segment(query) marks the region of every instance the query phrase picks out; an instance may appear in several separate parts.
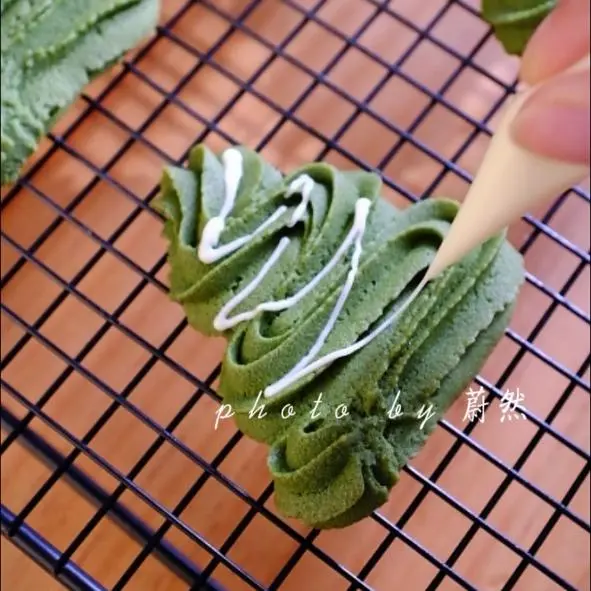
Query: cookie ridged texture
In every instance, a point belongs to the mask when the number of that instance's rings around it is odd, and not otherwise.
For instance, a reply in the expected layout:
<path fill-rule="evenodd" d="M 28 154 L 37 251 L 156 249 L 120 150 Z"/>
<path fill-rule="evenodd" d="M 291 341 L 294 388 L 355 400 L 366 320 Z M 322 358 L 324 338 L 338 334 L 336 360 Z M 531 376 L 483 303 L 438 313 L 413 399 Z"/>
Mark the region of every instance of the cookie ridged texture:
<path fill-rule="evenodd" d="M 386 501 L 402 467 L 418 452 L 439 418 L 478 371 L 506 329 L 523 276 L 521 256 L 499 235 L 483 244 L 427 286 L 396 322 L 361 350 L 318 371 L 270 399 L 265 401 L 265 417 L 250 414 L 261 390 L 287 373 L 310 349 L 334 307 L 349 268 L 350 256 L 342 260 L 314 290 L 288 311 L 263 314 L 224 333 L 229 342 L 222 364 L 219 390 L 225 402 L 232 405 L 239 428 L 250 437 L 270 445 L 268 464 L 274 480 L 277 506 L 284 514 L 319 528 L 342 527 L 361 519 Z M 207 221 L 219 213 L 225 193 L 222 161 L 202 145 L 192 151 L 187 168 L 168 168 L 164 173 L 158 207 L 166 216 L 164 234 L 169 242 L 171 297 L 183 306 L 190 324 L 204 334 L 214 334 L 213 319 L 225 303 L 249 283 L 269 257 L 281 237 L 290 236 L 290 245 L 264 281 L 232 314 L 252 309 L 258 303 L 290 296 L 307 283 L 327 264 L 351 227 L 355 204 L 361 196 L 372 200 L 358 274 L 345 305 L 319 356 L 353 344 L 402 304 L 431 262 L 459 208 L 455 201 L 431 198 L 400 211 L 379 197 L 379 177 L 367 172 L 342 172 L 327 164 L 309 164 L 284 177 L 250 149 L 240 148 L 245 166 L 235 206 L 219 243 L 223 244 L 252 231 L 284 203 L 289 206 L 285 214 L 244 248 L 210 266 L 199 262 L 196 251 L 200 235 Z M 316 181 L 304 221 L 289 229 L 288 223 L 299 200 L 298 196 L 286 198 L 288 184 L 304 172 Z M 421 428 L 417 411 L 430 405 L 436 414 Z M 392 419 L 387 416 L 397 392 L 404 416 Z M 296 415 L 285 419 L 288 413 L 290 404 Z M 312 412 L 321 393 L 321 400 L 312 419 Z"/>
<path fill-rule="evenodd" d="M 16 179 L 24 162 L 34 151 L 38 143 L 64 109 L 72 103 L 89 80 L 106 69 L 156 27 L 159 10 L 159 0 L 5 0 L 0 4 L 1 32 L 1 184 L 6 184 Z"/>

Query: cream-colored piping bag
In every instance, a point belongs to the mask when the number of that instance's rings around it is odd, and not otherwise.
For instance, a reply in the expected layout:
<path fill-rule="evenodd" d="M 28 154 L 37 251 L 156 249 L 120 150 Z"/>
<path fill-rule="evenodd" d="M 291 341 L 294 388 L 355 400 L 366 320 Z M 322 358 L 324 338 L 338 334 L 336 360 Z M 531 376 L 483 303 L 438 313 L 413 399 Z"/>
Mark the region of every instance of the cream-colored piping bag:
<path fill-rule="evenodd" d="M 452 225 L 448 234 L 441 245 L 422 282 L 424 284 L 449 266 L 457 262 L 471 250 L 519 218 L 534 206 L 560 194 L 589 175 L 589 167 L 569 164 L 546 158 L 530 153 L 515 143 L 510 136 L 509 131 L 511 124 L 524 102 L 537 87 L 534 87 L 511 98 L 499 127 L 492 139 L 484 160 Z M 590 67 L 590 57 L 588 56 L 566 71 L 575 71 Z"/>

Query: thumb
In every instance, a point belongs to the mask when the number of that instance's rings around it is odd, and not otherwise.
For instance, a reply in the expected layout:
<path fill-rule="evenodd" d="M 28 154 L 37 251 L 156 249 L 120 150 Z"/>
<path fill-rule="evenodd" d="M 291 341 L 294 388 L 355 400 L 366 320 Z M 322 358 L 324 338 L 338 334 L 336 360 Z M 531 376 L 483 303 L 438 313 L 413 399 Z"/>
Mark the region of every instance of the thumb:
<path fill-rule="evenodd" d="M 516 142 L 528 150 L 547 157 L 571 163 L 590 164 L 590 75 L 588 71 L 564 74 L 556 77 L 541 86 L 528 98 L 513 122 L 512 133 Z"/>

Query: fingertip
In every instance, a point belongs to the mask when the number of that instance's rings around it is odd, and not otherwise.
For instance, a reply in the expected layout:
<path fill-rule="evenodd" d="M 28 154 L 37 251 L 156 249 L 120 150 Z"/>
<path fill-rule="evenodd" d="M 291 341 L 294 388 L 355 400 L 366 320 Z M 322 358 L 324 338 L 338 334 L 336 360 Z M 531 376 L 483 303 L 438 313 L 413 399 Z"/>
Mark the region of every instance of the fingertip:
<path fill-rule="evenodd" d="M 528 44 L 522 57 L 520 76 L 523 82 L 529 85 L 535 85 L 573 65 L 590 52 L 589 28 L 590 24 L 590 2 L 583 0 L 560 0 L 558 4 L 543 22 L 539 26 Z"/>
<path fill-rule="evenodd" d="M 514 120 L 511 131 L 514 139 L 517 143 L 528 150 L 550 158 L 566 162 L 589 165 L 590 147 L 590 107 L 589 72 L 579 72 L 559 76 L 548 82 L 541 85 L 527 100 Z"/>

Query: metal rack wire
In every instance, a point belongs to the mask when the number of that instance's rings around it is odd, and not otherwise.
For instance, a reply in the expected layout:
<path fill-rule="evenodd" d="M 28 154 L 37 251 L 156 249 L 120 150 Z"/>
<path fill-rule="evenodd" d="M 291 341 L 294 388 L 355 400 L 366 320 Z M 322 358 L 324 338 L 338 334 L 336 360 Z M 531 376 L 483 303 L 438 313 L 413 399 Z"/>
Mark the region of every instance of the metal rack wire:
<path fill-rule="evenodd" d="M 455 565 L 480 531 L 490 535 L 516 557 L 515 569 L 499 588 L 518 589 L 525 571 L 533 568 L 559 588 L 575 590 L 575 585 L 536 555 L 561 517 L 589 534 L 589 521 L 569 506 L 589 474 L 589 451 L 555 426 L 554 421 L 576 388 L 588 392 L 589 355 L 575 371 L 547 353 L 534 342 L 559 308 L 588 328 L 590 315 L 570 300 L 567 292 L 589 267 L 589 252 L 551 227 L 553 219 L 568 200 L 578 200 L 589 212 L 589 195 L 577 188 L 558 198 L 541 219 L 527 216 L 528 234 L 520 249 L 525 255 L 542 236 L 578 261 L 563 286 L 558 290 L 531 273 L 526 277 L 529 285 L 549 299 L 549 304 L 525 338 L 510 328 L 506 333 L 516 351 L 495 384 L 479 376 L 478 383 L 486 389 L 488 402 L 501 398 L 504 386 L 524 356 L 532 355 L 567 382 L 545 416 L 526 409 L 526 417 L 535 428 L 529 442 L 512 464 L 501 460 L 471 435 L 477 422 L 461 428 L 444 419 L 439 426 L 454 441 L 428 477 L 411 464 L 404 471 L 418 484 L 418 492 L 395 522 L 378 512 L 371 517 L 382 537 L 360 570 L 350 569 L 317 543 L 318 530 L 302 534 L 268 507 L 273 488 L 269 483 L 259 495 L 251 495 L 219 468 L 243 439 L 234 431 L 213 459 L 204 457 L 175 435 L 175 431 L 204 396 L 219 400 L 214 385 L 219 368 L 202 377 L 175 360 L 169 351 L 188 324 L 181 320 L 158 346 L 121 320 L 134 301 L 150 286 L 166 294 L 167 286 L 158 276 L 165 264 L 164 254 L 147 268 L 132 258 L 117 243 L 140 215 L 156 216 L 149 205 L 157 192 L 157 186 L 144 195 L 131 191 L 111 173 L 133 145 L 140 145 L 164 162 L 183 162 L 188 152 L 175 159 L 151 140 L 147 131 L 171 104 L 199 123 L 204 130 L 193 141 L 206 141 L 212 133 L 232 144 L 238 141 L 219 124 L 245 94 L 256 98 L 279 117 L 254 148 L 263 151 L 288 122 L 322 144 L 319 160 L 334 152 L 357 166 L 384 171 L 403 146 L 410 145 L 439 165 L 441 171 L 418 196 L 384 173 L 384 184 L 411 201 L 430 195 L 448 174 L 469 182 L 471 177 L 458 163 L 480 135 L 490 136 L 489 124 L 514 87 L 479 65 L 475 57 L 492 36 L 488 29 L 466 56 L 433 33 L 452 6 L 476 18 L 479 12 L 465 0 L 444 1 L 426 24 L 416 25 L 391 1 L 355 0 L 366 5 L 368 17 L 351 33 L 342 31 L 321 14 L 329 0 L 310 2 L 282 0 L 298 17 L 298 22 L 280 42 L 272 42 L 248 24 L 248 18 L 263 2 L 258 0 L 230 3 L 183 1 L 156 33 L 95 96 L 83 95 L 83 107 L 60 135 L 50 134 L 51 145 L 4 196 L 1 207 L 4 211 L 26 191 L 56 215 L 29 244 L 22 244 L 4 227 L 1 241 L 18 254 L 17 260 L 2 274 L 1 289 L 9 288 L 23 267 L 31 264 L 58 286 L 57 294 L 32 322 L 3 301 L 2 320 L 18 328 L 20 336 L 2 351 L 1 369 L 5 372 L 32 341 L 41 345 L 60 361 L 63 368 L 37 399 L 2 376 L 2 455 L 21 444 L 50 468 L 49 474 L 17 512 L 1 504 L 2 532 L 65 585 L 74 589 L 105 589 L 105 584 L 80 568 L 73 557 L 105 518 L 113 520 L 142 546 L 110 589 L 134 588 L 130 583 L 147 558 L 153 556 L 175 572 L 192 589 L 222 589 L 215 581 L 221 565 L 252 589 L 280 589 L 304 555 L 311 554 L 335 572 L 349 589 L 372 589 L 368 577 L 396 539 L 402 542 L 436 570 L 427 588 L 431 590 L 450 580 L 464 590 L 477 588 Z M 92 516 L 63 549 L 56 547 L 30 525 L 30 515 L 60 482 L 67 482 L 96 507 Z M 231 557 L 233 547 L 256 517 L 265 519 L 294 541 L 295 548 L 271 581 L 264 584 Z M 183 519 L 183 512 L 211 479 L 244 502 L 247 510 L 221 544 L 213 543 Z M 463 447 L 469 449 L 504 474 L 501 482 L 479 512 L 454 497 L 438 482 Z M 469 521 L 469 528 L 444 560 L 407 532 L 407 524 L 428 495 L 434 495 Z M 513 482 L 526 489 L 549 510 L 547 522 L 530 545 L 519 544 L 488 519 Z M 46 411 L 59 388 L 72 376 L 78 375 L 109 399 L 109 405 L 85 434 L 75 434 Z M 156 438 L 129 470 L 122 470 L 94 449 L 93 440 L 122 407 L 154 434 Z M 166 444 L 200 468 L 200 475 L 180 499 L 170 508 L 136 480 L 149 462 Z M 545 435 L 582 460 L 583 466 L 561 498 L 555 498 L 520 472 Z M 132 394 L 156 364 L 163 364 L 189 385 L 193 393 L 165 425 L 134 404 Z M 124 388 L 114 388 L 84 362 L 109 331 L 119 331 L 143 350 L 147 359 Z M 101 321 L 78 353 L 71 354 L 47 336 L 44 327 L 65 300 L 75 298 Z M 38 254 L 64 224 L 80 229 L 97 247 L 90 259 L 67 280 Z M 85 279 L 107 254 L 129 269 L 138 281 L 113 310 L 99 304 L 81 289 Z M 105 237 L 80 218 L 75 210 L 99 184 L 106 184 L 129 201 L 133 207 Z M 70 140 L 92 113 L 99 113 L 127 137 L 108 161 L 98 166 L 76 148 Z M 64 152 L 88 171 L 91 180 L 65 205 L 41 188 L 36 180 L 54 154 Z M 398 77 L 426 97 L 427 102 L 409 126 L 396 125 L 369 106 L 392 77 Z M 471 130 L 452 156 L 446 158 L 414 134 L 436 106 L 444 108 L 469 125 Z M 445 96 L 464 71 L 473 69 L 503 91 L 484 118 L 474 118 Z M 362 114 L 395 134 L 399 138 L 378 163 L 372 165 L 343 145 L 342 138 Z M 182 89 L 206 66 L 235 85 L 237 91 L 211 118 L 183 99 Z M 329 138 L 298 116 L 298 110 L 318 88 L 327 88 L 353 107 L 350 115 Z M 108 96 L 127 79 L 145 84 L 161 98 L 149 117 L 135 129 L 109 108 Z M 384 75 L 362 100 L 331 80 L 330 74 L 351 47 L 384 69 Z M 307 75 L 311 81 L 287 109 L 257 89 L 257 80 L 280 58 Z M 163 39 L 194 56 L 194 66 L 169 89 L 145 73 L 141 65 Z M 405 62 L 427 41 L 457 61 L 457 67 L 436 92 L 404 70 Z M 314 69 L 285 50 L 310 22 L 337 39 L 342 46 L 323 68 Z M 415 39 L 393 64 L 359 41 L 374 22 L 386 16 L 413 33 Z M 268 51 L 268 56 L 244 81 L 215 57 L 236 31 L 254 40 Z M 192 45 L 175 28 L 197 3 L 228 24 L 223 34 L 204 51 Z M 202 569 L 166 536 L 175 528 L 210 557 Z M 161 517 L 161 526 L 154 528 L 136 514 L 121 497 L 131 494 Z M 87 458 L 117 484 L 111 491 L 79 466 L 79 458 Z M 68 446 L 54 446 L 36 426 L 44 426 Z"/>

